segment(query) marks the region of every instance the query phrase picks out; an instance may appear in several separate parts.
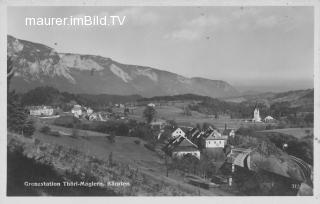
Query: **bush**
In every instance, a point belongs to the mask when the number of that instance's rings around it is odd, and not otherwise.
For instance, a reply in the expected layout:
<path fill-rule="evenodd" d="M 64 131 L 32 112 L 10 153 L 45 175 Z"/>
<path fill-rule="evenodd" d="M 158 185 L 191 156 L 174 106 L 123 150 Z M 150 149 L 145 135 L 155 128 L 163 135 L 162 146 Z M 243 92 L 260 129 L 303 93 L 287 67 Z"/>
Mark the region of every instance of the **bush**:
<path fill-rule="evenodd" d="M 77 118 L 73 116 L 62 116 L 60 117 L 56 119 L 55 118 L 54 124 L 59 126 L 63 126 L 69 128 L 73 128 L 75 125 L 80 124 L 80 120 Z"/>
<path fill-rule="evenodd" d="M 27 137 L 31 137 L 33 134 L 35 130 L 34 123 L 32 120 L 27 120 L 23 126 L 23 135 Z"/>
<path fill-rule="evenodd" d="M 115 134 L 113 131 L 108 137 L 107 135 L 107 139 L 108 139 L 110 143 L 115 143 Z"/>
<path fill-rule="evenodd" d="M 135 140 L 134 143 L 138 145 L 140 145 L 141 141 L 140 143 L 140 140 Z"/>
<path fill-rule="evenodd" d="M 40 130 L 41 133 L 47 134 L 51 132 L 51 128 L 47 126 L 43 126 Z"/>
<path fill-rule="evenodd" d="M 61 136 L 59 132 L 57 131 L 51 131 L 48 133 L 50 136 L 59 137 Z"/>
<path fill-rule="evenodd" d="M 155 151 L 155 145 L 150 143 L 145 144 L 143 145 L 148 149 L 152 151 Z"/>
<path fill-rule="evenodd" d="M 73 128 L 72 130 L 72 134 L 71 137 L 74 138 L 78 138 L 79 136 L 79 130 L 77 128 Z"/>

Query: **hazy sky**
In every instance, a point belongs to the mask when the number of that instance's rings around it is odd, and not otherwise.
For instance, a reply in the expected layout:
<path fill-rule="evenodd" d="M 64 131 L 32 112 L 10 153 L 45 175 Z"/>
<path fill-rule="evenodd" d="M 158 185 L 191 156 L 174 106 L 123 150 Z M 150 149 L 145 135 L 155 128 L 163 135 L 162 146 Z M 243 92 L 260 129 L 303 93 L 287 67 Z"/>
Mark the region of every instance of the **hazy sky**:
<path fill-rule="evenodd" d="M 59 52 L 64 52 L 99 55 L 111 58 L 122 63 L 150 66 L 156 68 L 173 72 L 189 77 L 201 77 L 224 80 L 242 90 L 278 91 L 313 87 L 313 7 L 307 7 L 9 7 L 8 12 L 8 34 L 23 39 L 45 44 L 54 48 Z M 126 19 L 123 26 L 106 27 L 102 26 L 88 27 L 49 26 L 29 27 L 25 26 L 25 17 L 59 17 L 80 16 L 85 15 L 125 15 Z"/>

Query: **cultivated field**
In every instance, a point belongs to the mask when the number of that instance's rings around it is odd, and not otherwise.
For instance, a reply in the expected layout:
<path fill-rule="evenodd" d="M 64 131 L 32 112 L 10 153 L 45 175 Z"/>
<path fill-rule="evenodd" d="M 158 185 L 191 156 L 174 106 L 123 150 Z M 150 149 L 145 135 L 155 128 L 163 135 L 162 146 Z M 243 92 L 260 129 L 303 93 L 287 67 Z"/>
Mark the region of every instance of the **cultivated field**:
<path fill-rule="evenodd" d="M 183 114 L 183 107 L 180 103 L 175 105 L 169 106 L 158 106 L 155 108 L 157 112 L 157 118 L 161 118 L 167 120 L 174 120 L 179 124 L 177 125 L 186 126 L 195 126 L 198 124 L 208 123 L 213 124 L 216 128 L 220 129 L 224 129 L 226 123 L 228 128 L 238 129 L 238 128 L 242 126 L 244 127 L 254 125 L 260 125 L 264 126 L 265 124 L 261 123 L 261 124 L 249 122 L 247 122 L 243 119 L 216 119 L 213 117 L 195 111 L 191 111 L 192 115 L 188 116 Z M 129 117 L 135 119 L 142 122 L 143 118 L 142 117 L 144 108 L 146 107 L 136 107 L 134 110 L 133 114 L 130 114 Z"/>
<path fill-rule="evenodd" d="M 178 172 L 170 172 L 168 177 L 166 177 L 166 168 L 164 159 L 161 158 L 158 153 L 151 151 L 144 146 L 145 142 L 138 138 L 132 137 L 116 136 L 113 144 L 107 139 L 108 135 L 91 131 L 85 131 L 79 130 L 78 137 L 73 137 L 66 135 L 62 135 L 59 137 L 52 136 L 36 131 L 33 137 L 43 142 L 65 146 L 65 147 L 75 149 L 103 160 L 107 162 L 111 152 L 114 160 L 124 162 L 136 167 L 142 172 L 160 182 L 163 181 L 172 185 L 177 185 L 187 191 L 194 192 L 198 192 L 202 195 L 230 195 L 229 193 L 218 189 L 213 189 L 207 190 L 198 188 L 192 185 L 185 183 L 184 179 L 184 175 Z M 62 131 L 67 133 L 71 133 L 73 129 L 60 127 L 48 124 L 47 125 L 53 130 L 58 131 Z M 42 123 L 37 123 L 37 127 L 41 127 Z M 136 141 L 140 141 L 140 144 L 136 144 Z"/>
<path fill-rule="evenodd" d="M 272 132 L 285 134 L 293 136 L 299 139 L 300 139 L 307 136 L 312 134 L 313 136 L 313 128 L 286 128 L 284 129 L 276 129 L 260 131 L 261 132 Z"/>

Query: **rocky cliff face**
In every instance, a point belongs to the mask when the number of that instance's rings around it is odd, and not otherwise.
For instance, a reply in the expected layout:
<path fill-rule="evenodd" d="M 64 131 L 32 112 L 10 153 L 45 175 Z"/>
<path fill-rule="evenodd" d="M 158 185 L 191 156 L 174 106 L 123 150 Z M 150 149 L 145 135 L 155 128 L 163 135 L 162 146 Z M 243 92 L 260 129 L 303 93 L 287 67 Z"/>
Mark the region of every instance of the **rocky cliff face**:
<path fill-rule="evenodd" d="M 142 66 L 121 64 L 109 58 L 91 55 L 84 55 L 65 53 L 57 53 L 54 49 L 44 45 L 14 38 L 8 35 L 7 46 L 7 55 L 13 57 L 16 70 L 15 76 L 12 81 L 12 88 L 20 92 L 24 92 L 36 87 L 47 85 L 52 86 L 61 90 L 76 93 L 85 93 L 102 94 L 100 93 L 125 95 L 138 94 L 147 97 L 166 95 L 172 95 L 190 93 L 215 97 L 229 97 L 237 95 L 238 91 L 228 83 L 220 80 L 213 80 L 201 78 L 187 78 L 177 74 L 148 67 Z"/>

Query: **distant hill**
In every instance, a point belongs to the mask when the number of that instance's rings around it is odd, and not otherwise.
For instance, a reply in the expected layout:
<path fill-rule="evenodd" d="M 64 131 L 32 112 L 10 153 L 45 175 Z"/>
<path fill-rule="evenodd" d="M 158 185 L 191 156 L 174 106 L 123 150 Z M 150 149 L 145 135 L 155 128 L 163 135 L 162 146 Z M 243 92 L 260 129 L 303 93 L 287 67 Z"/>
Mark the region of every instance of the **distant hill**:
<path fill-rule="evenodd" d="M 52 87 L 38 87 L 29 91 L 25 93 L 21 94 L 22 104 L 26 106 L 37 105 L 44 105 L 63 106 L 68 103 L 72 101 L 80 104 L 89 106 L 93 108 L 98 107 L 107 106 L 111 104 L 120 103 L 133 102 L 143 97 L 137 95 L 133 95 L 123 96 L 119 95 L 97 94 L 99 95 L 91 94 L 74 94 L 66 92 L 62 92 Z"/>
<path fill-rule="evenodd" d="M 286 103 L 291 108 L 300 108 L 302 112 L 302 110 L 309 111 L 313 111 L 314 99 L 314 89 L 308 89 L 304 90 L 297 90 L 285 92 L 277 93 L 268 92 L 264 93 L 256 94 L 244 95 L 240 97 L 233 97 L 225 99 L 224 98 L 225 101 L 234 102 L 244 102 L 259 103 L 264 104 L 269 107 L 273 104 L 280 103 Z"/>
<path fill-rule="evenodd" d="M 50 86 L 62 91 L 66 91 L 72 93 L 99 94 L 124 95 L 140 95 L 144 97 L 184 94 L 190 93 L 218 98 L 235 96 L 239 94 L 237 90 L 225 81 L 208 79 L 196 77 L 194 78 L 189 78 L 170 72 L 144 66 L 122 64 L 109 58 L 93 55 L 84 55 L 69 53 L 58 53 L 52 48 L 45 45 L 18 39 L 9 35 L 7 37 L 7 56 L 13 57 L 16 70 L 15 75 L 11 82 L 11 88 L 19 92 L 26 92 L 34 88 L 41 86 Z"/>
<path fill-rule="evenodd" d="M 182 95 L 165 96 L 158 96 L 147 98 L 142 98 L 137 100 L 140 101 L 173 101 L 182 100 L 180 101 L 193 100 L 200 101 L 212 99 L 211 97 L 206 96 L 202 96 L 194 94 L 180 94 Z"/>

